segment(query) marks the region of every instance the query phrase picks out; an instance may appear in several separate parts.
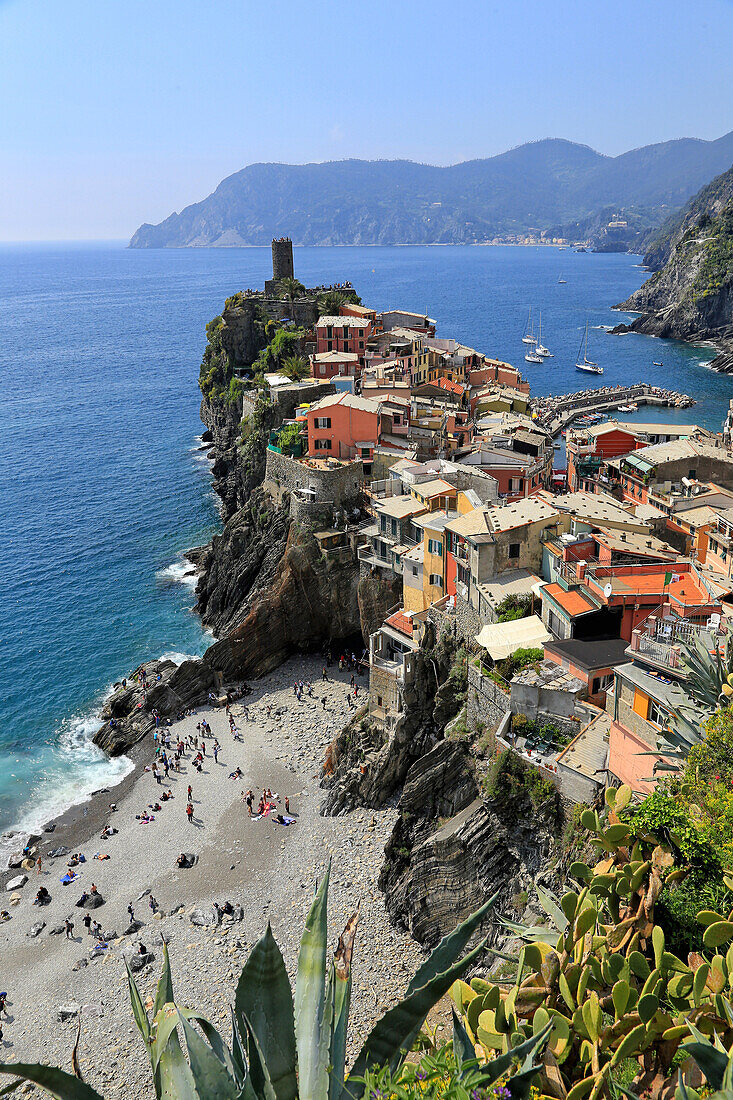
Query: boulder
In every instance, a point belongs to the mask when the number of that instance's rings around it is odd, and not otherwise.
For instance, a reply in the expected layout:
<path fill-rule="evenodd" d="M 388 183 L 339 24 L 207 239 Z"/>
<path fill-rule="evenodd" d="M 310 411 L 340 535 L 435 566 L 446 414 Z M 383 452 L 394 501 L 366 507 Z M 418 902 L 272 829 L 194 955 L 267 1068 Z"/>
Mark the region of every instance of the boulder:
<path fill-rule="evenodd" d="M 88 966 L 88 960 L 84 957 L 78 959 L 72 968 L 71 968 L 74 973 Z"/>
<path fill-rule="evenodd" d="M 24 859 L 23 853 L 19 851 L 10 854 L 8 858 L 7 865 L 7 869 L 16 869 L 21 867 Z"/>
<path fill-rule="evenodd" d="M 52 859 L 60 858 L 71 854 L 71 849 L 62 845 L 51 850 L 48 854 L 47 858 Z"/>
<path fill-rule="evenodd" d="M 93 910 L 98 908 L 105 904 L 104 899 L 100 893 L 88 894 L 83 903 L 83 907 L 89 910 Z"/>
<path fill-rule="evenodd" d="M 74 1019 L 80 1014 L 80 1005 L 76 1003 L 70 1003 L 70 1004 L 59 1006 L 57 1010 L 57 1018 L 58 1022 L 65 1022 L 69 1020 Z"/>
<path fill-rule="evenodd" d="M 28 938 L 34 938 L 38 936 L 43 930 L 46 926 L 46 921 L 36 921 L 31 927 L 27 933 Z"/>
<path fill-rule="evenodd" d="M 6 885 L 6 889 L 10 891 L 14 891 L 22 888 L 26 883 L 29 877 L 25 874 L 23 874 L 10 879 Z"/>
<path fill-rule="evenodd" d="M 182 853 L 183 860 L 176 862 L 176 866 L 187 869 L 193 867 L 197 861 L 198 857 L 192 853 Z"/>
<path fill-rule="evenodd" d="M 123 934 L 127 936 L 136 934 L 143 926 L 142 922 L 135 919 L 131 921 L 127 928 L 125 930 Z"/>
<path fill-rule="evenodd" d="M 192 911 L 189 916 L 190 922 L 197 926 L 217 925 L 220 920 L 220 915 L 216 910 L 212 909 L 203 910 L 197 908 Z"/>
<path fill-rule="evenodd" d="M 133 973 L 137 973 L 150 963 L 153 962 L 155 957 L 153 952 L 149 950 L 141 954 L 137 946 L 131 945 L 123 949 L 123 956 Z"/>

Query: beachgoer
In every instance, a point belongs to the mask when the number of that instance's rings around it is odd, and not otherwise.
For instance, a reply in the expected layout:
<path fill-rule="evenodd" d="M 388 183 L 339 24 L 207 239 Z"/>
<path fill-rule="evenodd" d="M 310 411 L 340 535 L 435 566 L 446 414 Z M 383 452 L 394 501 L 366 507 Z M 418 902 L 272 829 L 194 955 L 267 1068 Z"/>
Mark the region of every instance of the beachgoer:
<path fill-rule="evenodd" d="M 65 918 L 64 924 L 65 928 L 65 932 L 66 938 L 73 938 L 74 923 L 68 918 Z"/>
<path fill-rule="evenodd" d="M 289 801 L 289 797 L 286 796 L 284 800 L 285 810 L 288 815 L 290 811 Z"/>
<path fill-rule="evenodd" d="M 39 856 L 36 863 L 36 872 L 39 876 L 41 874 L 42 866 L 42 860 L 40 854 Z"/>
<path fill-rule="evenodd" d="M 132 902 L 128 903 L 127 911 L 131 922 L 135 921 L 135 917 L 134 908 Z"/>
<path fill-rule="evenodd" d="M 189 784 L 187 788 L 187 797 L 189 802 L 192 801 L 192 786 Z"/>
<path fill-rule="evenodd" d="M 91 929 L 92 919 L 90 914 L 86 913 L 83 918 L 83 922 L 82 922 L 87 930 L 88 934 L 91 935 Z"/>
<path fill-rule="evenodd" d="M 189 823 L 193 823 L 193 815 L 194 811 L 192 803 L 189 801 L 186 807 L 186 812 L 187 818 Z"/>

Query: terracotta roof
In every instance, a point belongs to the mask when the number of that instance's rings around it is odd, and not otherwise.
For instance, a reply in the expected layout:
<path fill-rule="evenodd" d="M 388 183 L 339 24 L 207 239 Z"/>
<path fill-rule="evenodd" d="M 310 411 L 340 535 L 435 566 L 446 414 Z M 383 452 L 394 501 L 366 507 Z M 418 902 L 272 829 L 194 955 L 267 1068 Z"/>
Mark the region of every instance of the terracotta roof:
<path fill-rule="evenodd" d="M 412 620 L 401 610 L 386 618 L 386 623 L 391 626 L 396 630 L 412 639 Z"/>
<path fill-rule="evenodd" d="M 583 615 L 589 612 L 597 610 L 597 606 L 579 589 L 564 590 L 558 583 L 543 586 L 542 596 L 548 596 L 572 617 Z"/>

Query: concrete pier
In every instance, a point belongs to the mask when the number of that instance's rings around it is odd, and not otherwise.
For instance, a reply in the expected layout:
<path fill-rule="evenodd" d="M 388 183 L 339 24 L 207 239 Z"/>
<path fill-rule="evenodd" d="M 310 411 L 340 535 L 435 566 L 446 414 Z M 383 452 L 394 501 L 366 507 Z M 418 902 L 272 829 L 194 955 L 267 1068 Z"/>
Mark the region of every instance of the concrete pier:
<path fill-rule="evenodd" d="M 615 411 L 621 406 L 633 403 L 640 406 L 647 405 L 676 408 L 687 408 L 695 404 L 694 399 L 687 395 L 664 389 L 645 383 L 639 383 L 626 387 L 604 387 L 551 397 L 536 398 L 531 403 L 531 410 L 539 425 L 554 436 L 558 434 L 577 418 L 590 413 L 599 413 Z"/>

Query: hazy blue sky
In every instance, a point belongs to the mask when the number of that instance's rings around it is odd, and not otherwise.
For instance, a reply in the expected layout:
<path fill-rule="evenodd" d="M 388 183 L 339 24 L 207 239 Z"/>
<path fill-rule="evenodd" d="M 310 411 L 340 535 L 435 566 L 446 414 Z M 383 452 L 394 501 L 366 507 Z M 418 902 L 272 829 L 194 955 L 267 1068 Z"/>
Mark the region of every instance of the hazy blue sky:
<path fill-rule="evenodd" d="M 141 221 L 155 222 L 211 192 L 223 177 L 251 162 L 402 157 L 443 164 L 492 154 L 531 139 L 560 135 L 613 155 L 638 145 L 683 136 L 714 138 L 733 128 L 733 3 L 729 0 L 370 0 L 123 0 L 0 0 L 0 240 L 128 237 Z"/>

